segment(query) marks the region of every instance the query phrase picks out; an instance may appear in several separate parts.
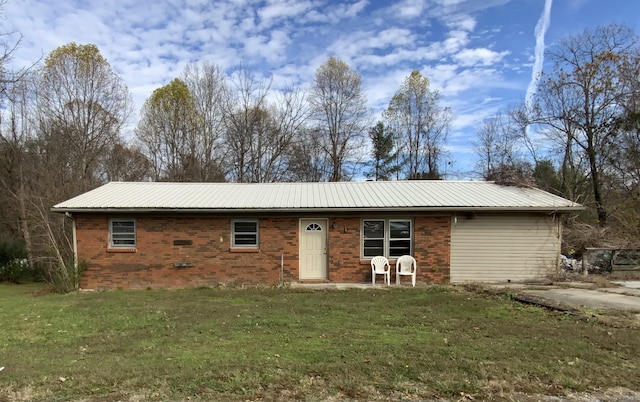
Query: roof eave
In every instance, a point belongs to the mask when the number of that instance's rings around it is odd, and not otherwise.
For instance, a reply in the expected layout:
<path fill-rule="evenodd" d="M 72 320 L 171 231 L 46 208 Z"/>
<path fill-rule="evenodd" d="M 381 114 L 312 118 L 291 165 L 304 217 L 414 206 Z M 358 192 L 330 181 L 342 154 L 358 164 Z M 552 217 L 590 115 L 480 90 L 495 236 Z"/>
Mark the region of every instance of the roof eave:
<path fill-rule="evenodd" d="M 586 209 L 582 206 L 538 207 L 509 207 L 455 206 L 444 206 L 442 207 L 387 207 L 381 208 L 371 207 L 349 208 L 332 208 L 328 207 L 314 208 L 91 208 L 55 207 L 51 208 L 51 212 L 64 213 L 124 213 L 128 214 L 133 213 L 187 213 L 194 214 L 207 213 L 219 214 L 230 213 L 333 213 L 356 212 L 470 212 L 478 212 L 482 211 L 491 212 L 542 212 L 561 213 L 576 212 Z"/>

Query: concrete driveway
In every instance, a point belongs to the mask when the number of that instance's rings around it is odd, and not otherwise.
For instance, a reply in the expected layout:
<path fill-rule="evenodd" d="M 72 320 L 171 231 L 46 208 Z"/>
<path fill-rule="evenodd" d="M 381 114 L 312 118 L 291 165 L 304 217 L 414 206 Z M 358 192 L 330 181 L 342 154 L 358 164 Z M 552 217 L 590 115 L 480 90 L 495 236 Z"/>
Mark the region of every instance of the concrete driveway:
<path fill-rule="evenodd" d="M 623 282 L 616 282 L 622 286 L 613 288 L 601 288 L 596 290 L 579 288 L 556 288 L 550 287 L 549 289 L 539 290 L 523 289 L 522 293 L 559 303 L 573 307 L 582 307 L 598 309 L 615 309 L 640 312 L 640 281 L 630 281 L 629 283 Z"/>

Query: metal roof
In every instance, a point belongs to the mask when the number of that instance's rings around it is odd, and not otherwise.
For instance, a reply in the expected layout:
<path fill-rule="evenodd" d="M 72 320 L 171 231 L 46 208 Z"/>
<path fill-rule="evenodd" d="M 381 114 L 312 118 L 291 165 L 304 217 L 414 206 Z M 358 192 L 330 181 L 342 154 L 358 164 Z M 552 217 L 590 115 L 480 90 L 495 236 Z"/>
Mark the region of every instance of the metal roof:
<path fill-rule="evenodd" d="M 56 212 L 198 212 L 244 212 L 339 211 L 452 211 L 510 210 L 525 211 L 567 211 L 583 209 L 581 205 L 538 189 L 513 186 L 506 186 L 480 181 L 368 181 L 366 182 L 274 183 L 246 184 L 236 183 L 112 182 L 56 205 L 51 209 Z"/>

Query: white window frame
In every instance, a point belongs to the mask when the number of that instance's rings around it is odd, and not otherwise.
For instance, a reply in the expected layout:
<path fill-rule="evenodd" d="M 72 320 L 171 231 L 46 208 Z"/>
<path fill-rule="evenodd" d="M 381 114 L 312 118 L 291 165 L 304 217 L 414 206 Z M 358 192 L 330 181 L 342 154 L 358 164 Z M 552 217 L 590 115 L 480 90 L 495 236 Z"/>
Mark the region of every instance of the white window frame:
<path fill-rule="evenodd" d="M 365 256 L 365 240 L 382 240 L 382 244 L 383 254 L 386 254 L 386 230 L 387 224 L 385 219 L 375 218 L 370 219 L 362 219 L 361 226 L 361 256 L 366 259 L 374 258 L 374 256 Z M 382 238 L 378 237 L 372 238 L 365 238 L 365 221 L 374 222 L 382 222 L 383 228 L 382 230 L 383 234 Z"/>
<path fill-rule="evenodd" d="M 231 224 L 232 240 L 232 248 L 244 248 L 257 249 L 259 246 L 259 220 L 255 219 L 244 219 L 240 220 L 233 220 Z M 240 233 L 247 234 L 255 234 L 255 244 L 236 244 L 236 234 Z M 255 223 L 255 232 L 236 232 L 236 223 Z"/>
<path fill-rule="evenodd" d="M 403 241 L 409 240 L 409 246 L 408 255 L 412 255 L 413 249 L 413 221 L 410 219 L 388 219 L 387 222 L 387 229 L 384 233 L 388 236 L 387 247 L 387 254 L 388 258 L 397 258 L 402 255 L 391 256 L 391 242 L 395 240 L 395 241 L 400 240 L 405 240 Z M 409 238 L 402 237 L 394 238 L 391 237 L 391 222 L 409 222 Z"/>
<path fill-rule="evenodd" d="M 413 219 L 409 218 L 363 218 L 361 221 L 361 237 L 360 241 L 361 255 L 361 259 L 368 260 L 375 256 L 365 256 L 364 250 L 365 238 L 364 225 L 366 221 L 380 221 L 384 222 L 383 256 L 387 257 L 389 259 L 396 259 L 401 256 L 390 256 L 390 243 L 394 240 L 409 240 L 410 245 L 409 254 L 413 256 L 414 242 L 414 226 Z M 409 222 L 410 228 L 409 238 L 391 238 L 391 222 Z"/>
<path fill-rule="evenodd" d="M 120 248 L 135 249 L 137 246 L 137 225 L 135 219 L 114 218 L 109 220 L 109 248 Z M 133 223 L 133 232 L 132 236 L 133 244 L 119 244 L 114 241 L 114 224 L 120 222 Z M 129 233 L 116 233 L 115 234 L 121 235 Z"/>

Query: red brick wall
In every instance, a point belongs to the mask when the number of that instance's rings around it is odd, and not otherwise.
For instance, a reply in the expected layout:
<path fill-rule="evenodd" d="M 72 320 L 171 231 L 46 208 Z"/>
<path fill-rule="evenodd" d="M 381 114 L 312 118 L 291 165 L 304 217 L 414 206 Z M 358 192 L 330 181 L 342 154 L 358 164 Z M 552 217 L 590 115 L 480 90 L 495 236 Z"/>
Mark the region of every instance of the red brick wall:
<path fill-rule="evenodd" d="M 416 259 L 418 268 L 417 275 L 417 279 L 439 283 L 448 282 L 450 277 L 450 255 L 451 233 L 451 217 L 447 216 L 440 217 L 418 217 L 414 218 L 414 256 Z M 402 277 L 403 281 L 409 279 L 408 277 Z"/>
<path fill-rule="evenodd" d="M 298 281 L 299 217 L 272 217 L 259 219 L 259 250 L 230 250 L 231 218 L 199 216 L 167 217 L 136 216 L 137 246 L 135 250 L 108 250 L 109 216 L 93 215 L 79 215 L 75 217 L 78 255 L 79 261 L 88 263 L 82 278 L 80 287 L 88 289 L 165 287 L 170 288 L 202 286 L 214 286 L 220 284 L 256 284 L 273 285 L 279 283 L 281 255 L 284 255 L 284 283 Z M 328 281 L 333 282 L 367 283 L 371 281 L 370 263 L 360 259 L 360 217 L 354 218 L 330 218 L 328 230 Z M 450 217 L 414 217 L 414 255 L 418 264 L 418 281 L 424 283 L 449 281 Z M 174 245 L 174 240 L 189 240 L 191 245 Z M 193 266 L 176 268 L 173 263 L 188 262 Z"/>
<path fill-rule="evenodd" d="M 450 269 L 450 229 L 451 218 L 447 216 L 435 217 L 431 216 L 413 217 L 414 229 L 414 251 L 413 255 L 417 263 L 417 282 L 438 283 L 448 282 Z M 347 283 L 371 281 L 371 266 L 369 261 L 360 259 L 361 247 L 361 218 L 338 218 L 330 220 L 328 247 L 329 256 L 328 275 L 328 280 L 332 282 L 343 282 Z M 391 260 L 391 282 L 395 284 L 395 260 Z M 410 276 L 402 278 L 402 284 L 410 280 Z M 335 221 L 337 228 L 331 228 Z M 381 282 L 382 276 L 375 279 Z"/>

